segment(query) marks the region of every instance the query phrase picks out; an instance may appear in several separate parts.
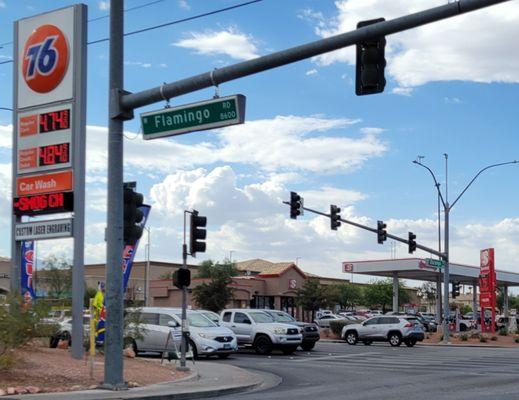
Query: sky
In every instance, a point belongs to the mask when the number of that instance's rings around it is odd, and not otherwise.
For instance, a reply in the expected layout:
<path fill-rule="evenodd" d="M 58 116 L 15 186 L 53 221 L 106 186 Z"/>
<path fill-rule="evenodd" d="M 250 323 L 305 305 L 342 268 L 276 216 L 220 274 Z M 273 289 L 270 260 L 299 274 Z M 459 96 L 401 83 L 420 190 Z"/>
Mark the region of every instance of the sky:
<path fill-rule="evenodd" d="M 307 207 L 327 212 L 331 203 L 340 206 L 343 218 L 374 227 L 378 219 L 386 222 L 388 232 L 405 238 L 411 230 L 421 245 L 438 248 L 436 188 L 428 171 L 412 163 L 419 156 L 435 173 L 444 192 L 448 185 L 448 199 L 453 202 L 476 173 L 485 166 L 519 159 L 518 111 L 519 54 L 515 40 L 519 35 L 519 0 L 513 1 L 386 37 L 386 88 L 382 94 L 356 97 L 354 46 L 219 85 L 220 96 L 240 93 L 247 97 L 246 122 L 242 125 L 146 141 L 142 141 L 139 113 L 163 109 L 165 101 L 136 110 L 134 119 L 125 123 L 124 175 L 126 181 L 135 181 L 152 209 L 149 222 L 152 260 L 181 262 L 183 211 L 195 209 L 208 218 L 207 252 L 188 262 L 197 263 L 208 258 L 218 261 L 231 257 L 235 261 L 260 258 L 272 261 L 296 261 L 303 270 L 325 276 L 342 277 L 341 262 L 408 257 L 407 246 L 390 241 L 379 246 L 375 234 L 345 225 L 331 232 L 328 219 L 308 213 L 291 221 L 287 202 L 290 190 L 300 193 Z M 382 17 L 390 19 L 447 3 L 435 0 L 263 0 L 243 7 L 125 37 L 124 89 L 135 92 L 355 29 L 358 21 Z M 519 272 L 519 163 L 490 169 L 479 177 L 451 211 L 450 253 L 452 262 L 479 265 L 479 250 L 494 246 L 497 268 Z M 85 262 L 105 262 L 104 232 L 106 225 L 108 95 L 108 42 L 88 45 L 87 121 L 86 232 Z M 125 32 L 153 26 L 239 4 L 246 0 L 126 0 Z M 10 256 L 11 163 L 12 113 L 0 110 L 0 256 Z M 73 4 L 69 1 L 0 0 L 0 62 L 13 58 L 12 24 L 15 20 Z M 107 38 L 109 1 L 90 0 L 88 4 L 88 41 Z M 12 64 L 0 64 L 0 107 L 12 107 Z M 38 259 L 53 254 L 71 257 L 71 239 L 38 242 Z M 171 99 L 171 107 L 212 98 L 216 91 L 212 88 Z M 145 232 L 136 259 L 144 259 Z M 426 257 L 430 255 L 418 250 L 413 256 Z M 444 154 L 448 154 L 448 171 L 446 175 Z"/>

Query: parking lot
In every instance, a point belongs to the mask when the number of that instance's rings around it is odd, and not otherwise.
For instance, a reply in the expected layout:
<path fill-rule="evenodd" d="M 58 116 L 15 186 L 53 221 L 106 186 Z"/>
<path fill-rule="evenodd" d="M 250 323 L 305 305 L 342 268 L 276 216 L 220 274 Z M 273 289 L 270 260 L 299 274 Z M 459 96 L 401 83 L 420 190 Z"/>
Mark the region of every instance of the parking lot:
<path fill-rule="evenodd" d="M 380 398 L 387 399 L 417 398 L 424 399 L 484 399 L 519 398 L 519 388 L 516 383 L 519 372 L 519 351 L 514 349 L 448 347 L 419 345 L 413 348 L 400 347 L 392 348 L 387 343 L 350 346 L 343 343 L 320 342 L 312 352 L 297 351 L 292 357 L 274 353 L 270 356 L 259 356 L 250 351 L 241 351 L 226 361 L 214 360 L 215 366 L 221 363 L 228 363 L 244 368 L 276 374 L 283 379 L 279 387 L 264 391 L 223 397 L 227 399 L 296 399 L 337 398 L 372 399 Z"/>

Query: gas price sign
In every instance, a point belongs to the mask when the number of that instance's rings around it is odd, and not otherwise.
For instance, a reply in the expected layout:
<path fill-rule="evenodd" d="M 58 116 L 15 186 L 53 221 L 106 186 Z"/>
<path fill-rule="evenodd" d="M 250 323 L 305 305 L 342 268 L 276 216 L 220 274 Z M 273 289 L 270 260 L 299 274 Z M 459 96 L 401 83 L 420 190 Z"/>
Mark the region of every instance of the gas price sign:
<path fill-rule="evenodd" d="M 62 105 L 58 106 L 42 108 L 35 111 L 20 113 L 18 117 L 17 154 L 17 160 L 18 174 L 23 174 L 70 167 L 73 161 L 71 152 L 72 142 L 72 105 Z"/>

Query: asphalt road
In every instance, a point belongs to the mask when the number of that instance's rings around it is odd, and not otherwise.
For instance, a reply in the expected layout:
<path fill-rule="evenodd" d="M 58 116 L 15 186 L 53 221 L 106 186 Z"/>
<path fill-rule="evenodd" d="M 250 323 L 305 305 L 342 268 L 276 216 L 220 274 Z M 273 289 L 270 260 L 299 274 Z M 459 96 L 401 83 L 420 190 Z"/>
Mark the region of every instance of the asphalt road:
<path fill-rule="evenodd" d="M 281 377 L 283 381 L 279 386 L 267 390 L 220 397 L 221 399 L 260 400 L 279 399 L 340 399 L 349 398 L 357 400 L 370 399 L 398 400 L 407 399 L 519 399 L 519 350 L 509 349 L 425 346 L 391 348 L 387 343 L 350 346 L 343 343 L 328 343 L 320 342 L 311 353 L 299 351 L 292 356 L 285 356 L 280 353 L 274 353 L 269 357 L 255 355 L 253 352 L 243 351 L 225 361 L 215 360 L 215 363 L 229 363 L 240 367 L 272 373 Z"/>

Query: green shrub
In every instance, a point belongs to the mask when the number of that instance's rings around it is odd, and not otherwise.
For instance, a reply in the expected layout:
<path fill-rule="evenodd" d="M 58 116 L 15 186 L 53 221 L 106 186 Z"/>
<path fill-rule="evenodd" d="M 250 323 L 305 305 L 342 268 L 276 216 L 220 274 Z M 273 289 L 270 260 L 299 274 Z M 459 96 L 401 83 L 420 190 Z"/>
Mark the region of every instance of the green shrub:
<path fill-rule="evenodd" d="M 505 327 L 501 327 L 498 332 L 499 335 L 502 336 L 507 336 L 508 334 L 508 329 Z"/>
<path fill-rule="evenodd" d="M 519 334 L 519 328 L 515 330 L 515 334 Z"/>
<path fill-rule="evenodd" d="M 334 335 L 338 337 L 341 335 L 343 327 L 347 325 L 355 324 L 355 322 L 348 320 L 331 320 L 330 323 L 330 328 Z"/>
<path fill-rule="evenodd" d="M 32 339 L 38 337 L 44 337 L 49 336 L 56 331 L 56 325 L 41 323 L 42 319 L 48 315 L 49 308 L 44 302 L 39 302 L 35 304 L 25 305 L 21 297 L 8 297 L 6 304 L 0 304 L 0 368 L 7 369 L 13 365 L 13 350 L 24 345 Z"/>
<path fill-rule="evenodd" d="M 463 341 L 468 341 L 468 335 L 465 333 L 464 333 L 460 335 L 460 340 Z"/>
<path fill-rule="evenodd" d="M 498 337 L 494 335 L 489 339 L 492 341 L 497 341 L 498 339 Z"/>
<path fill-rule="evenodd" d="M 486 335 L 480 335 L 479 337 L 479 341 L 482 343 L 486 343 L 488 339 Z"/>
<path fill-rule="evenodd" d="M 476 332 L 472 333 L 470 335 L 471 340 L 472 339 L 478 339 L 480 338 L 480 334 Z"/>
<path fill-rule="evenodd" d="M 519 337 L 517 337 L 514 339 L 515 343 L 519 343 Z"/>

